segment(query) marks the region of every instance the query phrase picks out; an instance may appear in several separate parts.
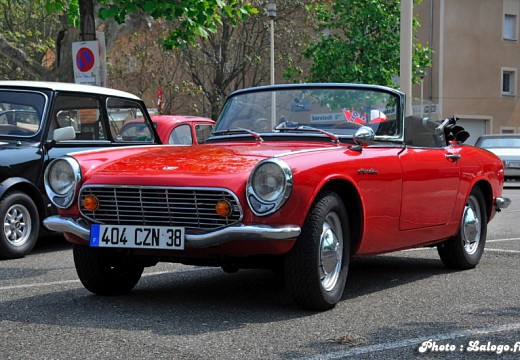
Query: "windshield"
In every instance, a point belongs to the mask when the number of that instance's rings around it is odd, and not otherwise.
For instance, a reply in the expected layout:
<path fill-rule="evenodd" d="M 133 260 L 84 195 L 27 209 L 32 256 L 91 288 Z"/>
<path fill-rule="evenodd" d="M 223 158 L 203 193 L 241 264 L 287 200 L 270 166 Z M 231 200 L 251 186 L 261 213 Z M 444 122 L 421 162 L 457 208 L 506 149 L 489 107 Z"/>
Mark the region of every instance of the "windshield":
<path fill-rule="evenodd" d="M 476 145 L 485 148 L 520 148 L 520 138 L 510 138 L 504 137 L 506 138 L 484 138 L 480 140 Z"/>
<path fill-rule="evenodd" d="M 12 91 L 0 90 L 0 135 L 21 136 L 32 136 L 38 132 L 42 121 L 42 115 L 46 100 L 43 94 L 18 91 Z"/>
<path fill-rule="evenodd" d="M 395 93 L 377 88 L 353 87 L 327 87 L 326 85 L 313 87 L 299 86 L 277 88 L 273 87 L 261 88 L 248 92 L 240 92 L 227 100 L 215 128 L 214 134 L 221 134 L 232 129 L 234 133 L 247 130 L 260 134 L 299 131 L 329 133 L 340 136 L 344 135 L 351 136 L 363 125 L 372 127 L 377 135 L 385 136 L 395 136 L 400 134 L 400 124 L 399 120 L 400 106 L 399 96 Z"/>

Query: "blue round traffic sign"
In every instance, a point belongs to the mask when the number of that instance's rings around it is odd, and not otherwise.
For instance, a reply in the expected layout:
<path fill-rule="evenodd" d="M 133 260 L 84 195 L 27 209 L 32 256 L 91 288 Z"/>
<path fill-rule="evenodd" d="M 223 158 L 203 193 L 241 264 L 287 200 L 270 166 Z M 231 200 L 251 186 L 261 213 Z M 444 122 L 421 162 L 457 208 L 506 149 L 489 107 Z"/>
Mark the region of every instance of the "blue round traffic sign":
<path fill-rule="evenodd" d="M 92 51 L 88 48 L 83 47 L 78 50 L 76 56 L 76 62 L 77 66 L 80 71 L 85 72 L 89 71 L 93 68 L 95 60 L 95 57 Z"/>

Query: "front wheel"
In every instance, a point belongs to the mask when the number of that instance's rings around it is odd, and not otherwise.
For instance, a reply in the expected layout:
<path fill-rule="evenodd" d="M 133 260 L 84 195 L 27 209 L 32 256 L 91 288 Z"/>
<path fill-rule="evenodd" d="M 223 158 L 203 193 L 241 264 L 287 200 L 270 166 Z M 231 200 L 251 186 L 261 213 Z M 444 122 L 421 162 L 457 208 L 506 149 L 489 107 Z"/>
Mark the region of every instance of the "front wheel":
<path fill-rule="evenodd" d="M 321 311 L 333 308 L 341 298 L 345 287 L 350 259 L 350 238 L 347 212 L 341 199 L 336 193 L 327 191 L 319 195 L 315 201 L 306 219 L 300 235 L 291 251 L 286 255 L 284 267 L 287 286 L 298 306 L 303 309 Z"/>
<path fill-rule="evenodd" d="M 3 220 L 2 225 L 2 230 L 0 233 L 0 258 L 9 259 L 21 258 L 30 252 L 35 245 L 39 235 L 39 214 L 36 206 L 29 196 L 20 192 L 9 192 L 0 202 L 0 218 Z"/>
<path fill-rule="evenodd" d="M 95 294 L 100 295 L 120 295 L 128 293 L 133 289 L 140 279 L 144 269 L 142 265 L 125 258 L 112 251 L 107 249 L 93 248 L 82 245 L 74 245 L 73 249 L 73 253 L 76 270 L 79 278 L 86 289 Z"/>
<path fill-rule="evenodd" d="M 461 217 L 460 229 L 456 236 L 451 238 L 437 247 L 440 258 L 446 267 L 454 269 L 463 270 L 473 268 L 479 263 L 484 251 L 486 237 L 487 235 L 487 217 L 484 196 L 479 188 L 473 188 L 468 198 Z"/>

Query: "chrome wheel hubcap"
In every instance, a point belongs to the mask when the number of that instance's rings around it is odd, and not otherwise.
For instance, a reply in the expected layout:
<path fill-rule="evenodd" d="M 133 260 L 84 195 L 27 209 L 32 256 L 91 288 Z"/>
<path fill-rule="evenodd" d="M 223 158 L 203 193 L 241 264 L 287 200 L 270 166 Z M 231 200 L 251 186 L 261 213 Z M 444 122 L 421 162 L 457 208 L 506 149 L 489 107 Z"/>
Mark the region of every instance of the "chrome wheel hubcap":
<path fill-rule="evenodd" d="M 466 253 L 471 254 L 475 253 L 479 245 L 480 241 L 481 234 L 480 209 L 478 202 L 474 197 L 470 197 L 466 205 L 463 213 L 461 230 L 462 234 L 463 245 Z"/>
<path fill-rule="evenodd" d="M 320 279 L 322 286 L 325 291 L 331 291 L 335 288 L 341 269 L 343 254 L 343 248 L 341 224 L 339 217 L 336 213 L 330 213 L 327 216 L 323 224 L 320 240 L 319 269 L 320 275 Z"/>
<path fill-rule="evenodd" d="M 4 218 L 4 233 L 5 237 L 10 244 L 14 246 L 20 246 L 26 243 L 29 237 L 31 230 L 31 220 L 29 211 L 22 205 L 17 204 L 10 207 L 7 212 Z"/>

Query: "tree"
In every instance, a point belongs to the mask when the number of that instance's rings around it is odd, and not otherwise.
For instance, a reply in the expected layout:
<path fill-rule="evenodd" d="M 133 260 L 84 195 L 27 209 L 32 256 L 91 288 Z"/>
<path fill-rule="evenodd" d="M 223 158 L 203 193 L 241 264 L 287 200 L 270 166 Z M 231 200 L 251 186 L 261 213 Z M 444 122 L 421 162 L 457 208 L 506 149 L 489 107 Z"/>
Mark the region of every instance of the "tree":
<path fill-rule="evenodd" d="M 159 20 L 152 21 L 149 29 L 134 34 L 129 38 L 125 36 L 118 39 L 117 51 L 109 60 L 109 84 L 114 87 L 126 90 L 142 97 L 149 103 L 155 100 L 158 87 L 162 89 L 163 113 L 196 114 L 216 119 L 226 97 L 232 91 L 241 88 L 268 84 L 270 72 L 270 19 L 264 11 L 259 11 L 235 25 L 227 16 L 221 16 L 221 22 L 215 31 L 208 34 L 207 38 L 199 37 L 194 45 L 167 50 L 157 45 L 156 40 L 161 33 L 166 34 L 177 25 L 169 21 Z M 275 59 L 278 77 L 289 64 L 300 63 L 302 45 L 311 39 L 311 26 L 306 24 L 304 16 L 309 0 L 277 0 L 278 11 L 275 23 Z M 265 8 L 265 0 L 253 1 L 252 5 L 261 9 Z"/>
<path fill-rule="evenodd" d="M 316 30 L 320 34 L 318 41 L 308 46 L 304 52 L 304 56 L 311 60 L 310 75 L 303 80 L 321 82 L 343 82 L 364 83 L 394 86 L 393 77 L 399 74 L 400 40 L 400 0 L 340 0 L 327 5 L 317 1 L 310 9 L 318 21 Z M 430 58 L 431 50 L 421 44 L 414 44 L 412 64 L 414 73 L 414 82 L 419 82 L 419 75 L 421 70 L 430 65 Z M 413 25 L 414 29 L 419 26 L 418 20 L 414 18 Z"/>
<path fill-rule="evenodd" d="M 203 93 L 201 108 L 204 115 L 216 119 L 226 97 L 230 92 L 242 88 L 268 84 L 270 75 L 270 20 L 265 12 L 260 12 L 251 16 L 246 20 L 235 26 L 231 19 L 222 16 L 222 21 L 215 32 L 210 34 L 207 38 L 200 38 L 197 45 L 186 49 L 181 52 L 191 83 Z M 280 74 L 291 64 L 299 62 L 303 45 L 306 41 L 310 41 L 311 27 L 307 25 L 304 15 L 306 11 L 306 5 L 311 1 L 299 0 L 277 0 L 277 13 L 275 28 L 275 56 L 276 68 Z M 252 2 L 259 8 L 265 8 L 266 1 Z"/>
<path fill-rule="evenodd" d="M 72 61 L 66 61 L 65 57 L 71 57 L 70 45 L 74 41 L 95 39 L 95 14 L 96 4 L 94 0 L 41 0 L 31 1 L 23 0 L 17 1 L 1 0 L 1 4 L 6 15 L 27 13 L 31 17 L 42 13 L 42 8 L 61 25 L 61 31 L 58 27 L 46 40 L 56 39 L 56 58 L 64 61 L 57 61 L 50 66 L 46 64 L 42 64 L 41 57 L 33 52 L 26 53 L 20 43 L 13 41 L 13 38 L 4 34 L 0 35 L 0 56 L 8 61 L 11 66 L 20 70 L 24 78 L 44 80 L 55 80 L 72 81 Z M 234 0 L 225 2 L 221 0 L 180 0 L 173 2 L 167 2 L 159 0 L 149 0 L 145 2 L 138 0 L 99 0 L 99 15 L 101 19 L 114 20 L 121 24 L 129 22 L 133 23 L 135 19 L 145 20 L 149 17 L 157 19 L 162 18 L 173 22 L 177 25 L 161 40 L 165 47 L 186 46 L 193 43 L 198 36 L 206 36 L 215 30 L 223 14 L 231 19 L 235 23 L 257 11 L 244 0 Z M 111 27 L 115 37 L 121 28 Z M 12 11 L 15 6 L 21 7 L 15 9 L 13 14 Z M 27 11 L 28 7 L 36 11 Z M 8 25 L 0 23 L 2 27 Z M 47 50 L 51 47 L 47 44 Z M 22 45 L 27 46 L 27 42 Z"/>
<path fill-rule="evenodd" d="M 198 36 L 205 38 L 211 33 L 216 32 L 218 25 L 222 23 L 222 17 L 226 17 L 235 25 L 241 20 L 245 19 L 251 14 L 257 13 L 256 9 L 246 0 L 181 0 L 173 1 L 151 0 L 146 1 L 138 0 L 99 0 L 102 5 L 99 14 L 102 19 L 114 19 L 120 24 L 125 22 L 129 14 L 141 11 L 155 19 L 163 19 L 171 22 L 176 25 L 163 40 L 164 46 L 168 48 L 177 47 L 183 47 L 194 43 Z"/>
<path fill-rule="evenodd" d="M 44 0 L 21 0 L 17 1 L 7 0 L 0 0 L 0 55 L 3 59 L 0 63 L 0 78 L 7 79 L 21 79 L 45 77 L 50 70 L 44 65 L 55 62 L 55 56 L 49 52 L 49 48 L 54 47 L 55 36 L 62 27 L 61 20 L 56 14 L 49 14 L 44 9 Z"/>

